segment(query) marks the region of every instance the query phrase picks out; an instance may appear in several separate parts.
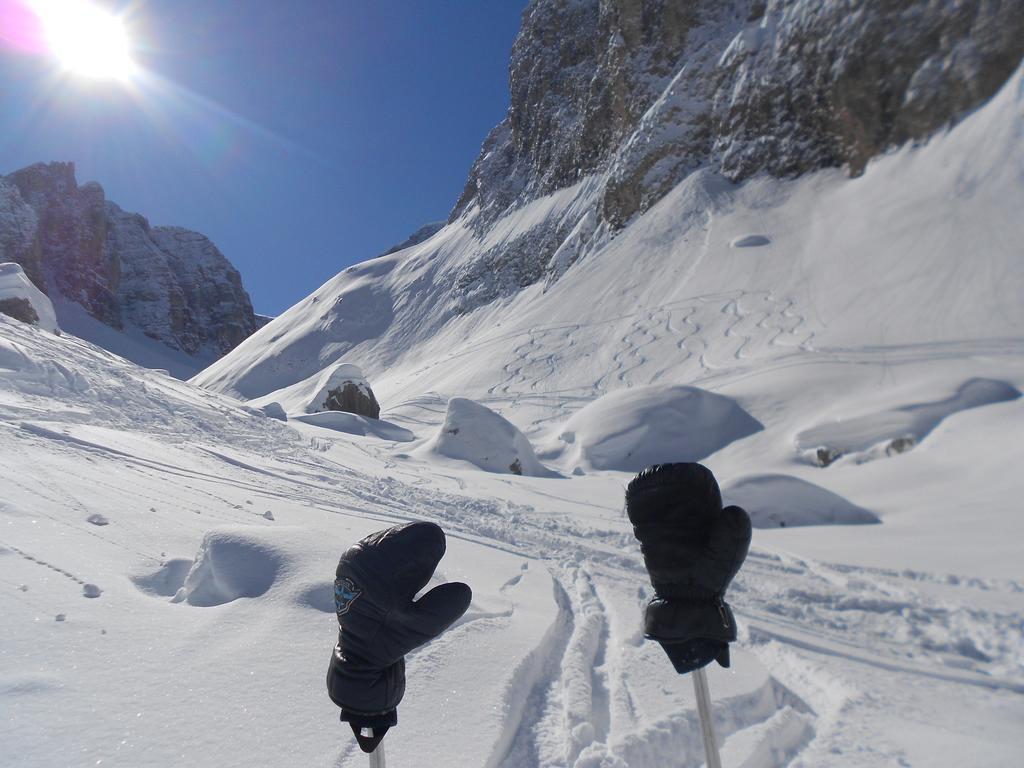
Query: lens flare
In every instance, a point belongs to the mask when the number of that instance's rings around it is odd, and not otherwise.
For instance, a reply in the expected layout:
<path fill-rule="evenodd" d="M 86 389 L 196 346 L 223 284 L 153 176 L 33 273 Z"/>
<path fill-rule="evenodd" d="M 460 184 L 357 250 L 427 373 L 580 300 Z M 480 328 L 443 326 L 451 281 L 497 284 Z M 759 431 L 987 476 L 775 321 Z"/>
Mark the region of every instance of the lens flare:
<path fill-rule="evenodd" d="M 68 71 L 89 78 L 127 80 L 133 73 L 135 68 L 130 56 L 128 40 L 121 19 L 84 0 L 36 0 L 30 5 L 43 24 L 48 43 L 53 53 Z"/>

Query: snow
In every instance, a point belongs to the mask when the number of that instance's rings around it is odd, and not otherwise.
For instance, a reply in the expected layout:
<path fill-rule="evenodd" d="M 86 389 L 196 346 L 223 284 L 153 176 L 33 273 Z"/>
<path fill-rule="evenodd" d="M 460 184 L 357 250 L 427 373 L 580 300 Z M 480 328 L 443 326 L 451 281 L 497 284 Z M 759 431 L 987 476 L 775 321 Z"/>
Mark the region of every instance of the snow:
<path fill-rule="evenodd" d="M 399 442 L 408 442 L 414 440 L 414 434 L 405 428 L 382 419 L 374 419 L 356 414 L 337 411 L 327 411 L 310 414 L 301 414 L 292 416 L 291 421 L 304 423 L 353 435 L 372 436 L 388 441 Z"/>
<path fill-rule="evenodd" d="M 277 528 L 271 536 L 247 530 L 217 529 L 205 534 L 196 556 L 181 587 L 175 593 L 173 602 L 186 602 L 191 605 L 206 607 L 220 605 L 243 598 L 253 598 L 264 594 L 270 589 L 283 566 L 285 558 L 274 546 L 274 539 L 287 535 Z"/>
<path fill-rule="evenodd" d="M 444 457 L 467 462 L 489 472 L 546 477 L 554 474 L 539 462 L 529 441 L 513 424 L 481 404 L 465 398 L 453 398 L 448 401 L 445 419 L 433 437 L 416 449 L 416 453 L 426 456 Z"/>
<path fill-rule="evenodd" d="M 474 601 L 461 623 L 408 658 L 409 688 L 386 744 L 391 765 L 699 767 L 704 759 L 691 682 L 674 674 L 659 646 L 643 640 L 640 614 L 652 592 L 622 504 L 636 451 L 651 447 L 659 461 L 701 454 L 731 500 L 748 505 L 758 525 L 750 555 L 728 594 L 741 631 L 730 669 L 708 668 L 716 726 L 727 766 L 1014 766 L 1024 749 L 1024 598 L 1019 440 L 1024 419 L 1024 283 L 1019 211 L 1024 209 L 1024 97 L 1019 73 L 995 99 L 948 133 L 877 159 L 858 180 L 831 171 L 796 180 L 755 179 L 739 188 L 699 171 L 624 231 L 570 266 L 561 279 L 460 314 L 446 288 L 472 254 L 474 234 L 462 219 L 418 245 L 346 270 L 196 378 L 206 389 L 136 366 L 67 332 L 60 337 L 0 316 L 0 712 L 0 741 L 17 766 L 88 765 L 366 765 L 323 687 L 337 628 L 329 593 L 339 553 L 370 532 L 407 520 L 436 520 L 448 533 L 448 550 L 434 581 L 466 580 Z M 302 383 L 312 398 L 322 372 L 340 361 L 360 367 L 385 405 L 386 422 L 412 436 L 406 441 L 363 433 L 355 418 L 304 412 L 311 399 L 239 402 L 228 394 L 260 398 Z M 560 476 L 517 475 L 435 451 L 453 403 L 478 458 L 532 441 Z M 513 240 L 545 216 L 576 215 L 582 186 L 505 217 L 501 236 Z M 822 446 L 849 452 L 822 468 L 805 453 Z M 753 232 L 771 241 L 757 248 L 731 246 Z M 886 456 L 885 445 L 908 434 L 914 445 Z"/>
<path fill-rule="evenodd" d="M 954 394 L 942 400 L 904 405 L 894 409 L 855 417 L 821 425 L 802 432 L 796 436 L 797 449 L 814 452 L 820 463 L 823 458 L 829 463 L 843 456 L 857 456 L 861 460 L 873 458 L 879 453 L 886 455 L 904 452 L 923 440 L 942 420 L 959 411 L 1017 399 L 1022 395 L 1018 389 L 1008 382 L 986 379 L 971 379 L 959 386 Z"/>
<path fill-rule="evenodd" d="M 749 436 L 764 427 L 729 398 L 691 386 L 638 386 L 620 390 L 600 397 L 579 410 L 558 429 L 556 437 L 543 452 L 545 458 L 557 458 L 574 468 L 629 471 L 636 472 L 651 464 L 700 461 L 734 441 Z"/>
<path fill-rule="evenodd" d="M 22 299 L 28 301 L 38 317 L 38 326 L 52 333 L 61 333 L 59 328 L 53 306 L 49 298 L 33 285 L 20 265 L 12 262 L 0 263 L 0 301 Z"/>
<path fill-rule="evenodd" d="M 162 342 L 145 335 L 141 329 L 130 323 L 125 323 L 124 328 L 119 330 L 105 324 L 88 314 L 80 304 L 58 295 L 53 298 L 60 315 L 63 329 L 67 332 L 101 347 L 111 353 L 130 360 L 143 367 L 166 371 L 177 378 L 186 379 L 193 375 L 204 365 L 211 363 L 215 356 L 208 355 L 193 357 L 171 348 Z"/>
<path fill-rule="evenodd" d="M 754 527 L 759 528 L 833 524 L 845 525 L 881 522 L 876 515 L 819 486 L 792 476 L 771 474 L 742 477 L 732 482 L 723 492 L 724 503 L 741 506 L 749 513 Z"/>

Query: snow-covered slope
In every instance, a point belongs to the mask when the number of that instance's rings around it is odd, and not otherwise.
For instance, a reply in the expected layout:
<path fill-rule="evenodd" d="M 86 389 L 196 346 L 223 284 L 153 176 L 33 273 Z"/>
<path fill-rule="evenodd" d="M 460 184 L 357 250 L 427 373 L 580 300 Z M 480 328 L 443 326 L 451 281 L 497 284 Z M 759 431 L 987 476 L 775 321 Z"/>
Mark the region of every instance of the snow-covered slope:
<path fill-rule="evenodd" d="M 408 659 L 409 686 L 398 725 L 384 741 L 392 764 L 432 766 L 700 766 L 704 756 L 689 680 L 673 676 L 661 650 L 641 638 L 640 614 L 650 587 L 621 505 L 629 472 L 596 471 L 556 478 L 517 477 L 441 462 L 399 443 L 270 418 L 221 396 L 137 367 L 81 341 L 0 317 L 0 608 L 5 618 L 0 654 L 0 738 L 19 767 L 63 765 L 72 754 L 88 764 L 361 766 L 366 762 L 324 691 L 323 675 L 335 634 L 331 582 L 336 556 L 361 535 L 405 519 L 435 519 L 449 532 L 449 550 L 438 578 L 468 581 L 475 603 L 459 626 Z M 791 355 L 715 375 L 716 391 L 743 406 L 765 427 L 708 457 L 729 499 L 746 503 L 761 526 L 756 534 L 753 551 L 729 594 L 742 627 L 731 670 L 710 669 L 718 732 L 727 766 L 852 765 L 1005 766 L 1020 754 L 1024 683 L 1024 584 L 1019 583 L 1022 487 L 1016 450 L 1024 409 L 1021 398 L 949 412 L 909 451 L 862 464 L 841 459 L 824 469 L 803 459 L 794 436 L 820 425 L 954 399 L 969 375 L 1024 387 L 1024 350 L 1007 341 Z M 443 399 L 428 392 L 382 413 L 427 445 L 445 411 Z"/>

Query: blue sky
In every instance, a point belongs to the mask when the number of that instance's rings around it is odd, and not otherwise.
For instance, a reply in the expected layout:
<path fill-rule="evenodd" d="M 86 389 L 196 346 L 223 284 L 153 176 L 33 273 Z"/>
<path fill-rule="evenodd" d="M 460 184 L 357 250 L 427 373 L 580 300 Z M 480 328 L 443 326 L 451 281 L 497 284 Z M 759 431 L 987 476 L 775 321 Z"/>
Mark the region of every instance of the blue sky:
<path fill-rule="evenodd" d="M 137 60 L 148 74 L 130 86 L 69 77 L 49 55 L 0 47 L 0 174 L 40 161 L 74 160 L 79 182 L 100 181 L 112 201 L 157 223 L 184 226 L 208 234 L 240 271 L 258 312 L 278 314 L 349 264 L 377 255 L 428 221 L 445 218 L 461 191 L 484 136 L 504 116 L 508 103 L 508 58 L 526 0 L 296 0 L 139 0 L 122 6 Z"/>

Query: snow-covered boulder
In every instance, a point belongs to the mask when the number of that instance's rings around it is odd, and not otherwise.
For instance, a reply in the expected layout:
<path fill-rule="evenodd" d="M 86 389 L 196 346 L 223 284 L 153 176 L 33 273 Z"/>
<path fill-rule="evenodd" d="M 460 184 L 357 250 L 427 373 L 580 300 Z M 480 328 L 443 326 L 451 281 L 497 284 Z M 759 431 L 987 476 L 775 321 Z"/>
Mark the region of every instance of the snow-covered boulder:
<path fill-rule="evenodd" d="M 542 458 L 559 459 L 567 465 L 577 468 L 634 472 L 656 463 L 699 461 L 734 441 L 760 431 L 764 427 L 732 399 L 691 386 L 655 386 L 629 388 L 607 394 L 590 403 L 572 416 L 539 453 Z"/>
<path fill-rule="evenodd" d="M 0 264 L 0 312 L 22 321 L 39 326 L 49 331 L 59 334 L 60 332 L 53 306 L 49 298 L 38 289 L 29 279 L 21 265 L 9 262 Z"/>
<path fill-rule="evenodd" d="M 270 407 L 275 401 L 289 417 L 293 416 L 333 411 L 342 411 L 375 419 L 379 418 L 380 406 L 366 378 L 357 366 L 345 363 L 337 363 L 303 380 L 251 401 L 252 406 L 258 408 Z"/>
<path fill-rule="evenodd" d="M 880 519 L 875 514 L 824 488 L 792 476 L 777 474 L 766 474 L 749 476 L 737 479 L 723 490 L 723 498 L 726 504 L 736 504 L 747 510 L 750 515 L 753 526 L 757 528 L 771 528 L 818 525 L 843 525 L 879 523 Z"/>
<path fill-rule="evenodd" d="M 550 476 L 554 474 L 539 462 L 529 441 L 514 425 L 495 412 L 476 402 L 465 398 L 451 398 L 449 402 L 444 422 L 436 434 L 415 452 L 423 454 L 438 456 L 470 462 L 483 470 L 491 472 L 533 476 Z"/>

